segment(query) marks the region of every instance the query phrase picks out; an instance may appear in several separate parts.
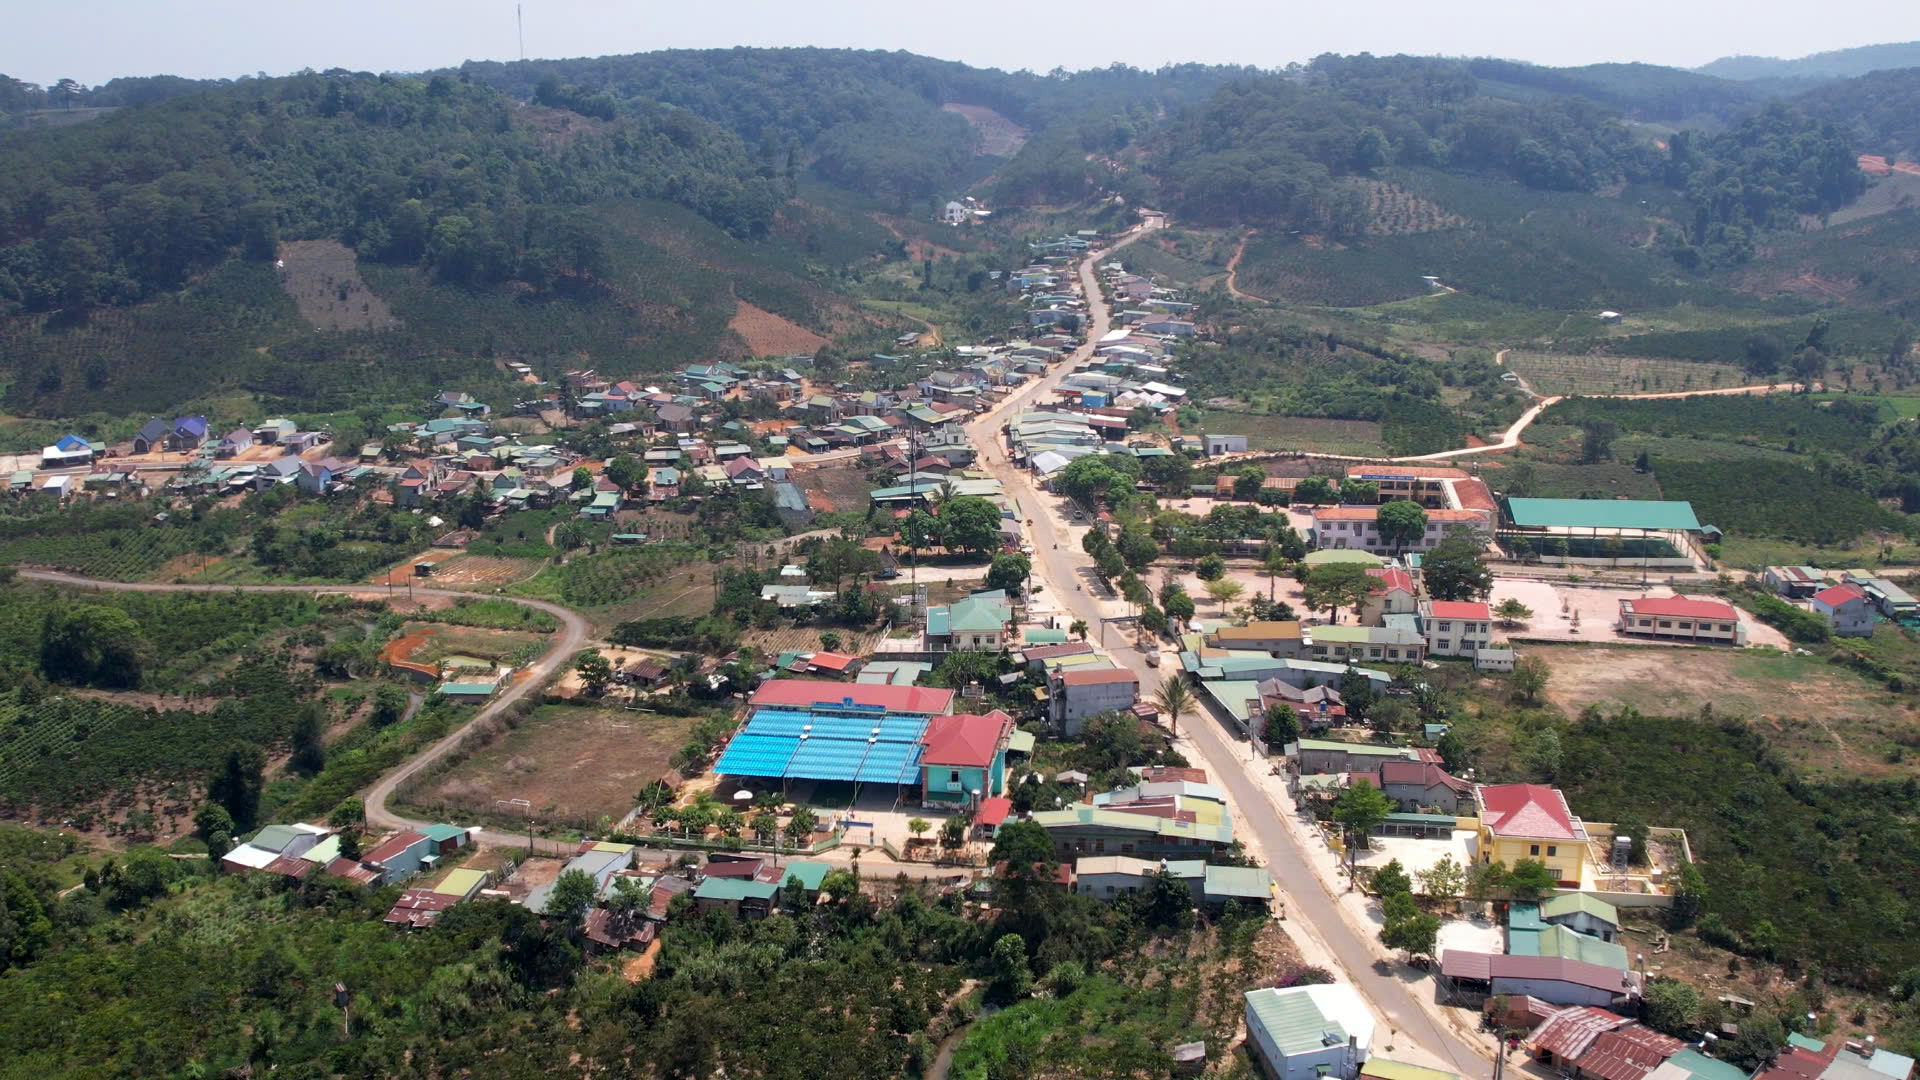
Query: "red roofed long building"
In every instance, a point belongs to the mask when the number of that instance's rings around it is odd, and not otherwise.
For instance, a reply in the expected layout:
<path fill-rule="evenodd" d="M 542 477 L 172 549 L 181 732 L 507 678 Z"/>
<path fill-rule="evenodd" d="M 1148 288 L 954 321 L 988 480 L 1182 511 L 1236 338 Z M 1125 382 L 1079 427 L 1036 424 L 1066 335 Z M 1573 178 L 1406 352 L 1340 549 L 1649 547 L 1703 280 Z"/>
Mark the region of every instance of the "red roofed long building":
<path fill-rule="evenodd" d="M 1679 596 L 1626 598 L 1619 601 L 1620 614 L 1616 629 L 1620 634 L 1710 644 L 1745 645 L 1747 635 L 1737 610 L 1724 602 Z"/>
<path fill-rule="evenodd" d="M 750 702 L 754 707 L 787 706 L 820 709 L 878 710 L 925 715 L 941 715 L 951 711 L 955 691 L 945 689 L 877 684 L 843 683 L 802 679 L 776 679 L 765 682 L 755 690 Z"/>

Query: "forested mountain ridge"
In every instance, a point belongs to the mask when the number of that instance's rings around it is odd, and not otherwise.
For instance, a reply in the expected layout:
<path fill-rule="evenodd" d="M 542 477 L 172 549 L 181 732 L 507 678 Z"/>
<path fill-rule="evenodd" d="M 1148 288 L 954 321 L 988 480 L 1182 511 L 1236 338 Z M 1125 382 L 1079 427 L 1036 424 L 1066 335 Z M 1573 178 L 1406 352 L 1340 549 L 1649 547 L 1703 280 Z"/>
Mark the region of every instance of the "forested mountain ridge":
<path fill-rule="evenodd" d="M 616 122 L 544 124 L 494 89 L 443 76 L 425 80 L 312 75 L 243 83 L 109 116 L 87 125 L 17 134 L 0 143 L 0 313 L 130 303 L 173 289 L 236 252 L 255 260 L 271 259 L 279 239 L 338 237 L 368 257 L 399 264 L 421 264 L 451 282 L 494 282 L 515 278 L 545 289 L 566 275 L 591 276 L 599 259 L 594 228 L 568 209 L 607 196 L 661 198 L 690 208 L 738 236 L 764 234 L 779 200 L 773 182 L 757 175 L 736 138 L 680 110 L 628 109 Z"/>
<path fill-rule="evenodd" d="M 1579 96 L 1522 102 L 1486 97 L 1468 63 L 1430 58 L 1322 57 L 1301 74 L 1239 80 L 1167 123 L 1148 164 L 1170 209 L 1199 223 L 1284 225 L 1344 240 L 1362 236 L 1371 224 L 1365 180 L 1387 165 L 1419 167 L 1502 180 L 1548 191 L 1594 191 L 1626 183 L 1659 183 L 1685 193 L 1693 215 L 1683 228 L 1683 265 L 1740 261 L 1752 252 L 1753 232 L 1782 225 L 1787 215 L 1824 213 L 1844 205 L 1865 190 L 1847 131 L 1776 102 L 1717 135 L 1678 132 L 1664 149 L 1634 130 L 1620 111 Z"/>
<path fill-rule="evenodd" d="M 1741 55 L 1720 58 L 1693 70 L 1699 73 L 1734 80 L 1825 80 L 1851 78 L 1877 71 L 1920 67 L 1920 41 L 1900 43 L 1883 43 L 1825 52 L 1790 59 Z"/>
<path fill-rule="evenodd" d="M 921 201 L 963 189 L 984 174 L 971 163 L 983 148 L 966 120 L 940 107 L 955 103 L 989 108 L 1030 131 L 1098 144 L 1117 129 L 1139 131 L 1180 103 L 1199 101 L 1232 78 L 1252 73 L 1251 68 L 1187 64 L 1147 71 L 1120 65 L 1080 72 L 1003 72 L 901 52 L 808 48 L 739 48 L 658 52 L 560 61 L 468 62 L 458 72 L 528 101 L 550 96 L 606 97 L 608 105 L 653 101 L 677 106 L 734 131 L 769 172 L 788 174 L 807 169 L 834 185 L 917 210 Z"/>

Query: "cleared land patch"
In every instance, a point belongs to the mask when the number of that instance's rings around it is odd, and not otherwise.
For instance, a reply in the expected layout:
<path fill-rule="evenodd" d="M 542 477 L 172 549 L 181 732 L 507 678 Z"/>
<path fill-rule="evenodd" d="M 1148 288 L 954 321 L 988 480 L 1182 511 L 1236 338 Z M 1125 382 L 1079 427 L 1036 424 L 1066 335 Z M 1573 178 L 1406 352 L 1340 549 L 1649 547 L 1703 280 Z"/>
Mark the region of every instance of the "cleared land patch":
<path fill-rule="evenodd" d="M 1920 717 L 1894 694 L 1848 670 L 1818 659 L 1769 652 L 1588 645 L 1564 646 L 1529 644 L 1525 652 L 1544 660 L 1552 672 L 1545 696 L 1571 716 L 1592 704 L 1608 710 L 1622 704 L 1649 715 L 1688 715 L 1710 704 L 1715 715 L 1744 717 L 1799 767 L 1816 776 L 1911 776 L 1920 757 L 1909 748 L 1920 746 Z"/>
<path fill-rule="evenodd" d="M 696 719 L 607 707 L 548 705 L 538 709 L 520 725 L 473 754 L 411 798 L 418 807 L 470 817 L 496 815 L 495 798 L 526 798 L 542 824 L 564 823 L 594 829 L 603 815 L 620 820 L 634 806 L 634 793 L 669 770 L 671 755 L 684 744 Z"/>
<path fill-rule="evenodd" d="M 1514 351 L 1507 355 L 1506 365 L 1529 383 L 1536 392 L 1547 395 L 1660 392 L 1699 390 L 1746 385 L 1755 381 L 1738 365 L 1618 356 L 1549 354 Z"/>
<path fill-rule="evenodd" d="M 738 302 L 734 313 L 728 324 L 729 328 L 743 340 L 752 356 L 766 356 L 809 354 L 827 343 L 828 339 L 791 321 L 743 300 Z"/>
<path fill-rule="evenodd" d="M 302 319 L 317 329 L 331 331 L 376 330 L 399 325 L 386 301 L 372 291 L 360 276 L 354 251 L 335 240 L 288 241 L 279 246 L 279 281 L 297 305 Z"/>
<path fill-rule="evenodd" d="M 1379 422 L 1308 417 L 1262 415 L 1217 409 L 1204 411 L 1199 429 L 1211 434 L 1245 434 L 1250 450 L 1302 450 L 1356 456 L 1383 456 L 1388 451 L 1382 439 L 1382 426 Z"/>
<path fill-rule="evenodd" d="M 989 107 L 958 103 L 948 103 L 941 106 L 941 110 L 961 116 L 975 129 L 981 140 L 979 151 L 984 156 L 1012 157 L 1028 139 L 1028 130 Z"/>

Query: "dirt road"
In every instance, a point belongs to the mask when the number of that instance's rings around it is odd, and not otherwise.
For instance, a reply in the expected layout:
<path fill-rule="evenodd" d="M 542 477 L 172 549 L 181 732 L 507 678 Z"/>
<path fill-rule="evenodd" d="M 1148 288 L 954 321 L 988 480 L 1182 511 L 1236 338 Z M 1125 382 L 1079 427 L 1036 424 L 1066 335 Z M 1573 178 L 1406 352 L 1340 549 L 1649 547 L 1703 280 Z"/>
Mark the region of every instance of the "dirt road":
<path fill-rule="evenodd" d="M 1235 298 L 1266 303 L 1265 298 L 1244 292 L 1237 286 L 1237 272 L 1248 242 L 1259 230 L 1249 230 L 1239 241 L 1227 265 L 1225 283 L 1228 292 Z"/>
<path fill-rule="evenodd" d="M 363 798 L 368 825 L 392 829 L 417 828 L 431 823 L 408 818 L 389 810 L 387 803 L 398 785 L 456 749 L 479 722 L 500 714 L 543 684 L 584 645 L 590 633 L 587 620 L 569 609 L 549 602 L 506 596 L 496 598 L 546 612 L 559 620 L 561 627 L 545 654 L 531 665 L 528 673 L 514 680 L 509 689 L 476 711 L 464 724 L 376 782 Z M 283 585 L 237 586 L 112 582 L 51 571 L 21 570 L 21 577 L 79 587 L 136 592 L 285 592 L 386 597 L 388 589 L 369 585 Z M 512 846 L 525 844 L 524 836 L 481 831 L 480 838 L 486 842 Z M 415 588 L 412 595 L 453 599 L 472 595 L 455 591 Z"/>

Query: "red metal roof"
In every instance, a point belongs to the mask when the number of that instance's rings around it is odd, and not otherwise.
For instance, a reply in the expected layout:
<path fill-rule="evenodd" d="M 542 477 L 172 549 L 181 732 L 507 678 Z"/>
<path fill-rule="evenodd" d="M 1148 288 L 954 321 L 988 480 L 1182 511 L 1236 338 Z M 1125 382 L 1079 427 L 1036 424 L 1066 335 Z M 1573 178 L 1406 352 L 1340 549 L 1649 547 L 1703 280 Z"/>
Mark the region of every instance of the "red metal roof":
<path fill-rule="evenodd" d="M 1630 990 L 1629 974 L 1619 969 L 1553 956 L 1494 955 L 1490 959 L 1490 971 L 1493 978 L 1506 978 L 1565 982 L 1618 994 L 1625 994 Z"/>
<path fill-rule="evenodd" d="M 362 861 L 368 863 L 380 863 L 398 856 L 414 845 L 426 840 L 425 834 L 415 831 L 407 831 L 394 836 L 363 857 Z"/>
<path fill-rule="evenodd" d="M 811 666 L 833 671 L 844 671 L 859 658 L 854 656 L 840 653 L 823 651 L 814 653 L 809 662 Z"/>
<path fill-rule="evenodd" d="M 801 679 L 776 679 L 763 683 L 753 694 L 751 704 L 757 706 L 849 706 L 875 708 L 891 711 L 935 715 L 947 713 L 951 707 L 955 691 L 944 689 L 878 684 L 853 684 Z"/>
<path fill-rule="evenodd" d="M 1524 784 L 1482 786 L 1478 789 L 1483 821 L 1495 834 L 1557 840 L 1576 840 L 1569 809 L 1562 794 L 1556 789 L 1542 785 Z"/>
<path fill-rule="evenodd" d="M 1381 783 L 1417 784 L 1424 787 L 1443 786 L 1462 794 L 1470 791 L 1472 786 L 1469 782 L 1453 776 L 1437 765 L 1421 761 L 1388 761 L 1381 763 L 1379 774 Z"/>
<path fill-rule="evenodd" d="M 974 816 L 974 824 L 996 827 L 1005 822 L 1012 812 L 1012 804 L 1010 799 L 1005 797 L 993 797 L 982 800 Z"/>
<path fill-rule="evenodd" d="M 369 884 L 380 876 L 379 872 L 364 866 L 358 861 L 338 856 L 326 866 L 326 872 L 330 875 L 347 879 L 360 884 Z"/>
<path fill-rule="evenodd" d="M 1060 674 L 1060 681 L 1067 686 L 1096 685 L 1126 682 L 1138 684 L 1138 678 L 1133 672 L 1119 668 L 1097 669 L 1080 668 L 1065 671 Z"/>
<path fill-rule="evenodd" d="M 1485 482 L 1477 479 L 1469 479 L 1456 482 L 1452 488 L 1462 507 L 1466 509 L 1489 511 L 1497 510 L 1498 506 Z"/>
<path fill-rule="evenodd" d="M 1720 619 L 1731 621 L 1737 620 L 1737 613 L 1733 607 L 1721 602 L 1676 596 L 1672 597 L 1652 597 L 1620 600 L 1622 609 L 1637 614 L 1674 617 Z"/>
<path fill-rule="evenodd" d="M 1441 961 L 1442 974 L 1450 978 L 1483 982 L 1491 980 L 1491 964 L 1494 954 L 1469 950 L 1449 949 L 1442 952 Z"/>
<path fill-rule="evenodd" d="M 1604 1080 L 1640 1080 L 1670 1057 L 1686 1047 L 1683 1042 L 1637 1024 L 1604 1033 L 1594 1040 L 1591 1047 L 1577 1062 L 1580 1072 Z"/>
<path fill-rule="evenodd" d="M 1034 646 L 1022 650 L 1022 658 L 1029 663 L 1058 657 L 1089 654 L 1095 650 L 1092 644 L 1084 641 L 1069 642 Z"/>
<path fill-rule="evenodd" d="M 1491 616 L 1488 604 L 1483 602 L 1434 601 L 1429 605 L 1432 616 L 1439 619 L 1490 620 Z"/>
<path fill-rule="evenodd" d="M 1866 599 L 1866 593 L 1856 585 L 1844 584 L 1831 587 L 1814 594 L 1813 599 L 1831 607 L 1839 607 L 1852 601 Z"/>
<path fill-rule="evenodd" d="M 1601 1008 L 1586 1006 L 1577 1006 L 1560 1010 L 1537 1027 L 1526 1040 L 1535 1053 L 1551 1053 L 1555 1059 L 1572 1060 L 1581 1058 L 1600 1036 L 1614 1029 L 1633 1023 L 1631 1019 Z"/>
<path fill-rule="evenodd" d="M 1386 590 L 1398 589 L 1414 594 L 1414 585 L 1409 575 L 1401 569 L 1388 567 L 1389 568 L 1370 568 L 1366 570 L 1366 574 L 1382 581 Z"/>
<path fill-rule="evenodd" d="M 763 859 L 744 859 L 740 860 L 710 861 L 702 868 L 706 877 L 752 880 L 765 863 Z"/>
<path fill-rule="evenodd" d="M 1812 1080 L 1820 1075 L 1832 1064 L 1840 1049 L 1838 1041 L 1817 1052 L 1798 1047 L 1790 1047 L 1775 1059 L 1771 1067 L 1755 1076 L 1753 1080 Z"/>
<path fill-rule="evenodd" d="M 268 872 L 302 880 L 316 868 L 316 864 L 301 857 L 283 855 L 269 862 L 263 869 Z"/>
<path fill-rule="evenodd" d="M 460 902 L 462 898 L 454 895 L 437 893 L 430 889 L 416 888 L 405 891 L 383 919 L 387 924 L 423 927 L 432 925 L 440 912 Z"/>
<path fill-rule="evenodd" d="M 1012 718 L 1003 711 L 995 710 L 986 715 L 960 714 L 934 717 L 920 739 L 925 749 L 920 760 L 926 765 L 989 768 L 1013 725 Z"/>
<path fill-rule="evenodd" d="M 616 938 L 613 930 L 614 913 L 604 908 L 593 908 L 586 916 L 584 933 L 587 938 L 597 944 L 611 948 L 618 948 L 628 945 L 644 945 L 652 941 L 658 931 L 658 924 L 646 919 L 634 919 L 628 925 L 624 936 Z"/>

